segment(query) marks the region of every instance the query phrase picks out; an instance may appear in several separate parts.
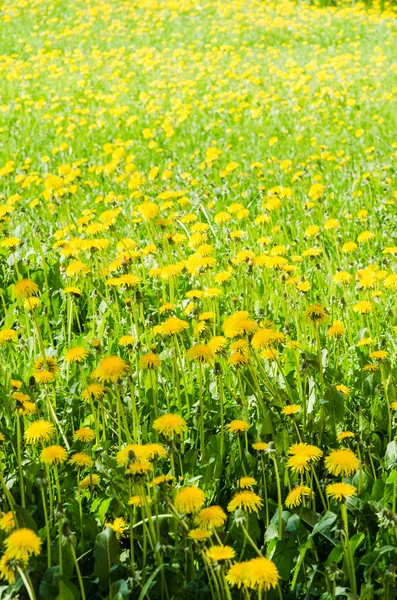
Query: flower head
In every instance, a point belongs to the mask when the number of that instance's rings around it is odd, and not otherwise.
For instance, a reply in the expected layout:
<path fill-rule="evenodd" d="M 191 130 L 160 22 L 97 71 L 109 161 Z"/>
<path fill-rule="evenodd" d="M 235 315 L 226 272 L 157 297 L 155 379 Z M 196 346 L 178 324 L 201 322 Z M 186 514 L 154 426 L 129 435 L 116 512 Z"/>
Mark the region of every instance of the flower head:
<path fill-rule="evenodd" d="M 128 372 L 129 368 L 128 364 L 122 359 L 119 356 L 115 355 L 103 358 L 95 370 L 92 374 L 93 377 L 99 379 L 102 383 L 111 382 L 115 382 Z"/>
<path fill-rule="evenodd" d="M 337 482 L 339 483 L 335 483 L 327 485 L 326 490 L 327 495 L 341 502 L 346 500 L 349 497 L 356 494 L 357 488 L 350 484 L 342 482 Z"/>
<path fill-rule="evenodd" d="M 80 363 L 88 356 L 88 352 L 85 348 L 81 347 L 76 347 L 71 349 L 66 353 L 64 358 L 67 363 L 71 363 L 76 362 Z"/>
<path fill-rule="evenodd" d="M 14 295 L 16 299 L 25 299 L 29 298 L 37 293 L 39 288 L 37 284 L 33 281 L 29 279 L 22 279 L 15 284 L 14 289 Z"/>
<path fill-rule="evenodd" d="M 279 578 L 278 570 L 275 564 L 270 560 L 264 557 L 257 557 L 246 562 L 243 574 L 243 585 L 248 588 L 251 589 L 267 591 L 273 588 L 276 588 Z"/>
<path fill-rule="evenodd" d="M 252 444 L 252 448 L 258 452 L 265 452 L 268 450 L 269 446 L 269 444 L 265 442 L 256 442 Z"/>
<path fill-rule="evenodd" d="M 85 427 L 75 431 L 75 432 L 73 437 L 74 441 L 86 442 L 90 442 L 94 440 L 95 439 L 95 435 L 94 431 L 90 428 L 89 427 Z"/>
<path fill-rule="evenodd" d="M 293 405 L 288 405 L 283 408 L 281 412 L 283 414 L 288 416 L 292 416 L 299 412 L 301 410 L 301 406 L 296 404 L 291 404 Z"/>
<path fill-rule="evenodd" d="M 188 537 L 194 540 L 199 542 L 204 541 L 209 538 L 210 538 L 212 534 L 209 530 L 197 528 L 198 529 L 193 529 L 189 531 Z"/>
<path fill-rule="evenodd" d="M 325 466 L 329 473 L 336 476 L 340 475 L 344 477 L 348 476 L 354 473 L 358 470 L 359 466 L 359 460 L 353 452 L 349 449 L 339 449 L 331 452 L 325 461 Z"/>
<path fill-rule="evenodd" d="M 213 546 L 207 550 L 206 555 L 211 562 L 220 562 L 233 559 L 236 553 L 233 548 L 229 546 Z"/>
<path fill-rule="evenodd" d="M 211 346 L 207 344 L 197 344 L 191 348 L 187 352 L 187 358 L 194 360 L 200 363 L 208 363 L 213 361 L 215 357 L 215 353 Z"/>
<path fill-rule="evenodd" d="M 73 465 L 77 466 L 81 468 L 88 467 L 92 466 L 93 462 L 93 461 L 90 456 L 83 452 L 79 452 L 77 453 L 76 453 L 70 458 L 69 463 Z"/>
<path fill-rule="evenodd" d="M 7 554 L 10 559 L 17 559 L 28 560 L 31 555 L 40 555 L 41 541 L 35 532 L 27 528 L 21 528 L 14 531 L 5 541 L 6 550 Z"/>
<path fill-rule="evenodd" d="M 3 514 L 0 518 L 0 529 L 6 532 L 7 533 L 12 530 L 15 526 L 15 522 L 11 511 L 8 512 Z"/>
<path fill-rule="evenodd" d="M 305 312 L 305 317 L 314 324 L 322 324 L 327 318 L 327 313 L 325 309 L 319 304 L 315 304 L 308 307 Z"/>
<path fill-rule="evenodd" d="M 140 358 L 140 365 L 143 369 L 154 370 L 159 368 L 161 363 L 161 360 L 158 355 L 157 355 L 153 353 L 149 353 L 144 355 Z"/>
<path fill-rule="evenodd" d="M 201 509 L 198 513 L 195 519 L 195 523 L 204 529 L 207 529 L 221 527 L 225 522 L 227 518 L 226 514 L 220 506 L 214 505 Z"/>
<path fill-rule="evenodd" d="M 187 430 L 187 426 L 186 422 L 180 415 L 173 413 L 168 413 L 170 414 L 165 414 L 156 419 L 153 423 L 153 428 L 160 433 L 166 438 L 171 439 L 176 435 L 181 435 Z"/>
<path fill-rule="evenodd" d="M 49 422 L 45 420 L 37 420 L 30 425 L 25 431 L 24 435 L 27 443 L 34 444 L 38 442 L 42 442 L 50 440 L 55 430 L 54 426 Z"/>
<path fill-rule="evenodd" d="M 128 524 L 123 517 L 116 517 L 118 518 L 114 519 L 113 523 L 106 523 L 106 526 L 109 526 L 116 534 L 117 538 L 121 538 L 125 533 L 126 529 L 128 528 Z"/>
<path fill-rule="evenodd" d="M 91 488 L 91 489 L 99 485 L 100 479 L 99 475 L 95 474 L 89 474 L 84 478 L 80 481 L 79 486 L 80 489 L 84 489 Z"/>
<path fill-rule="evenodd" d="M 189 514 L 193 513 L 197 511 L 201 508 L 205 501 L 205 495 L 203 491 L 199 488 L 195 486 L 187 486 L 178 492 L 175 498 L 174 503 L 175 507 L 179 513 L 184 514 Z"/>
<path fill-rule="evenodd" d="M 252 477 L 246 476 L 241 478 L 240 478 L 238 482 L 238 487 L 241 489 L 248 489 L 257 484 L 256 480 Z"/>
<path fill-rule="evenodd" d="M 312 490 L 307 486 L 301 485 L 302 486 L 297 486 L 291 490 L 287 497 L 285 501 L 287 508 L 295 507 L 300 506 L 304 497 L 311 497 L 313 494 Z"/>
<path fill-rule="evenodd" d="M 226 427 L 230 433 L 242 433 L 246 431 L 250 428 L 250 424 L 242 420 L 234 420 L 227 424 Z"/>
<path fill-rule="evenodd" d="M 62 447 L 58 445 L 54 445 L 46 447 L 42 451 L 40 457 L 41 462 L 50 465 L 56 465 L 61 464 L 66 461 L 67 457 L 67 451 Z"/>
<path fill-rule="evenodd" d="M 160 327 L 159 332 L 160 333 L 166 336 L 170 336 L 181 333 L 181 332 L 189 327 L 188 323 L 176 317 L 171 317 L 165 321 Z"/>
<path fill-rule="evenodd" d="M 242 509 L 248 512 L 257 512 L 262 507 L 263 503 L 262 499 L 255 493 L 249 490 L 245 490 L 237 493 L 232 499 L 229 503 L 227 508 L 229 512 L 233 512 L 237 509 Z"/>

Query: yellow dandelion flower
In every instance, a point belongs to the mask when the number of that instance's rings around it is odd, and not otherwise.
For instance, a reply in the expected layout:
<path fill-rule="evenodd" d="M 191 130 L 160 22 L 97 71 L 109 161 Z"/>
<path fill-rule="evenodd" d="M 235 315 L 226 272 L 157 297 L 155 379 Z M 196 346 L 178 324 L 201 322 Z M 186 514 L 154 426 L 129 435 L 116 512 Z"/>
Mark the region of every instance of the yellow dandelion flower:
<path fill-rule="evenodd" d="M 226 514 L 220 506 L 214 505 L 201 509 L 198 513 L 195 519 L 195 523 L 200 527 L 204 529 L 215 528 L 221 527 L 225 522 L 227 518 Z"/>
<path fill-rule="evenodd" d="M 155 370 L 159 368 L 161 364 L 161 360 L 159 356 L 153 353 L 149 353 L 144 355 L 140 358 L 140 366 L 144 369 L 151 370 Z"/>
<path fill-rule="evenodd" d="M 187 352 L 187 359 L 195 360 L 200 363 L 209 363 L 213 361 L 215 357 L 215 353 L 211 346 L 206 344 L 197 344 L 191 348 Z"/>
<path fill-rule="evenodd" d="M 264 442 L 256 442 L 252 444 L 252 448 L 255 450 L 259 452 L 265 452 L 268 450 L 269 444 Z"/>
<path fill-rule="evenodd" d="M 113 523 L 105 523 L 105 525 L 110 527 L 115 532 L 118 539 L 119 539 L 124 536 L 126 531 L 128 527 L 128 524 L 126 520 L 122 517 L 116 517 L 118 518 L 114 519 Z"/>
<path fill-rule="evenodd" d="M 257 512 L 262 507 L 263 503 L 262 499 L 258 495 L 251 491 L 247 490 L 236 493 L 232 499 L 229 503 L 227 508 L 229 512 L 233 512 L 237 509 L 241 509 L 245 510 L 249 512 Z"/>
<path fill-rule="evenodd" d="M 38 285 L 33 281 L 29 279 L 22 279 L 17 282 L 14 286 L 14 295 L 16 299 L 27 299 L 35 295 L 38 291 Z"/>
<path fill-rule="evenodd" d="M 347 500 L 347 498 L 351 496 L 356 494 L 357 488 L 350 484 L 342 482 L 330 484 L 326 486 L 326 494 L 330 497 L 335 499 L 341 502 Z"/>
<path fill-rule="evenodd" d="M 58 445 L 53 445 L 47 447 L 42 450 L 40 457 L 41 462 L 50 465 L 56 465 L 61 464 L 67 460 L 67 451 L 62 447 Z"/>
<path fill-rule="evenodd" d="M 91 489 L 99 485 L 100 479 L 99 475 L 95 474 L 89 474 L 84 478 L 80 481 L 79 486 L 80 489 L 84 489 L 91 488 Z"/>
<path fill-rule="evenodd" d="M 90 456 L 83 452 L 77 452 L 69 459 L 69 463 L 80 468 L 89 467 L 93 465 L 93 461 Z"/>
<path fill-rule="evenodd" d="M 305 317 L 314 324 L 322 324 L 327 318 L 327 313 L 325 309 L 319 304 L 315 304 L 308 307 L 305 312 Z"/>
<path fill-rule="evenodd" d="M 177 414 L 169 413 L 161 416 L 153 422 L 153 428 L 160 433 L 166 438 L 171 439 L 176 435 L 182 435 L 187 429 L 187 423 L 181 416 Z"/>
<path fill-rule="evenodd" d="M 12 530 L 15 526 L 15 522 L 11 511 L 8 512 L 3 514 L 0 519 L 0 529 L 6 532 L 7 533 Z"/>
<path fill-rule="evenodd" d="M 177 511 L 182 514 L 189 514 L 193 513 L 197 511 L 201 508 L 205 501 L 205 496 L 204 492 L 200 488 L 193 486 L 187 486 L 178 492 L 176 496 L 174 501 L 174 505 Z"/>
<path fill-rule="evenodd" d="M 246 431 L 250 428 L 250 424 L 242 420 L 237 419 L 232 421 L 226 425 L 226 428 L 229 432 L 234 433 L 242 433 Z"/>
<path fill-rule="evenodd" d="M 248 489 L 252 487 L 257 483 L 255 479 L 254 478 L 249 476 L 241 477 L 238 481 L 238 487 L 241 489 Z"/>
<path fill-rule="evenodd" d="M 111 382 L 115 382 L 125 375 L 128 372 L 129 368 L 128 364 L 122 359 L 119 356 L 116 355 L 103 358 L 95 370 L 92 374 L 92 377 L 99 379 L 103 383 Z"/>
<path fill-rule="evenodd" d="M 35 532 L 27 528 L 20 528 L 11 533 L 4 543 L 6 547 L 6 551 L 8 558 L 18 560 L 20 559 L 27 560 L 33 555 L 39 555 L 40 553 L 42 542 Z"/>
<path fill-rule="evenodd" d="M 307 486 L 301 486 L 297 486 L 291 490 L 286 499 L 285 504 L 288 508 L 300 506 L 304 497 L 311 497 L 313 494 L 312 490 Z"/>
<path fill-rule="evenodd" d="M 212 536 L 212 532 L 206 529 L 202 529 L 196 528 L 198 529 L 192 529 L 187 536 L 197 542 L 201 542 L 206 540 Z"/>
<path fill-rule="evenodd" d="M 243 574 L 243 586 L 251 589 L 260 590 L 265 592 L 277 586 L 280 577 L 276 565 L 270 560 L 264 557 L 257 557 L 259 558 L 254 558 L 246 562 Z"/>
<path fill-rule="evenodd" d="M 81 347 L 75 347 L 66 352 L 64 359 L 67 363 L 71 363 L 76 362 L 81 363 L 88 356 L 88 352 L 85 348 Z"/>
<path fill-rule="evenodd" d="M 95 435 L 94 431 L 90 428 L 86 427 L 75 431 L 74 435 L 73 437 L 74 441 L 86 442 L 90 442 L 94 440 L 95 439 Z"/>
<path fill-rule="evenodd" d="M 335 320 L 332 325 L 328 328 L 327 332 L 327 336 L 330 338 L 339 338 L 343 336 L 346 332 L 346 330 L 341 321 L 337 320 Z"/>
<path fill-rule="evenodd" d="M 349 449 L 339 449 L 331 452 L 325 460 L 325 466 L 329 473 L 336 476 L 341 476 L 345 477 L 351 475 L 357 471 L 359 467 L 359 460 L 353 452 Z"/>
<path fill-rule="evenodd" d="M 292 404 L 294 405 L 289 405 L 283 408 L 281 412 L 281 413 L 285 415 L 292 416 L 296 414 L 301 410 L 301 406 L 300 405 Z"/>
<path fill-rule="evenodd" d="M 229 546 L 213 546 L 207 550 L 206 553 L 207 558 L 212 562 L 220 562 L 230 560 L 235 557 L 235 552 L 233 548 Z"/>
<path fill-rule="evenodd" d="M 166 336 L 170 336 L 175 335 L 180 333 L 189 327 L 188 323 L 176 317 L 171 317 L 165 321 L 160 327 L 160 333 Z"/>
<path fill-rule="evenodd" d="M 53 425 L 49 422 L 45 420 L 38 420 L 29 425 L 25 432 L 24 436 L 28 444 L 34 444 L 40 442 L 49 441 L 54 433 L 55 429 Z"/>

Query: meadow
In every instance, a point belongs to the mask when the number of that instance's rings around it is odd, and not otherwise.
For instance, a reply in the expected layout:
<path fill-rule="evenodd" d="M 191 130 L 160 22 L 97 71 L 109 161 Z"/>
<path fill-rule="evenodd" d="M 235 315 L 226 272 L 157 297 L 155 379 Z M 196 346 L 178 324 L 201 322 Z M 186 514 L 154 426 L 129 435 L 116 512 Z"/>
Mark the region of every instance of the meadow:
<path fill-rule="evenodd" d="M 397 597 L 397 256 L 397 111 L 397 5 L 392 2 L 217 0 L 4 0 L 0 7 L 0 600 L 288 600 L 311 599 L 390 600 Z"/>

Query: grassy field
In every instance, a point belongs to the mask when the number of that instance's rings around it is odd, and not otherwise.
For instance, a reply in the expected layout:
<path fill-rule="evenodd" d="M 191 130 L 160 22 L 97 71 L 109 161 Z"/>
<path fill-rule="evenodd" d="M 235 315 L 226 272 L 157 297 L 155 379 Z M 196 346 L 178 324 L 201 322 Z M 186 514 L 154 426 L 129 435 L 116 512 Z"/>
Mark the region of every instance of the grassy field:
<path fill-rule="evenodd" d="M 397 597 L 397 311 L 397 111 L 397 6 L 392 2 L 308 2 L 244 0 L 69 0 L 5 0 L 0 7 L 0 392 L 0 599 L 59 600 L 235 600 L 312 599 L 389 600 Z"/>

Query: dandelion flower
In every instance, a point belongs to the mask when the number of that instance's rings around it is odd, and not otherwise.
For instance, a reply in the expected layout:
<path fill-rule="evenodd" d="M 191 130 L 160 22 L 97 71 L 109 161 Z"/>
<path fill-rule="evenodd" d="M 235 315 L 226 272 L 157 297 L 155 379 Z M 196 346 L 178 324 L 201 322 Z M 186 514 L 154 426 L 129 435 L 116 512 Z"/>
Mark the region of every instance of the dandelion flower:
<path fill-rule="evenodd" d="M 249 512 L 257 512 L 261 508 L 263 504 L 262 499 L 258 495 L 251 491 L 246 490 L 237 493 L 229 503 L 227 508 L 229 512 L 233 512 L 237 509 L 241 509 L 245 510 Z"/>
<path fill-rule="evenodd" d="M 203 491 L 199 488 L 195 486 L 188 486 L 183 489 L 177 493 L 174 502 L 175 507 L 178 512 L 182 514 L 189 514 L 193 513 L 197 511 L 201 508 L 205 501 L 205 495 Z"/>
<path fill-rule="evenodd" d="M 308 307 L 305 312 L 305 317 L 314 324 L 322 324 L 327 318 L 327 313 L 325 309 L 319 304 L 315 304 Z"/>
<path fill-rule="evenodd" d="M 285 504 L 288 508 L 300 506 L 304 497 L 311 497 L 313 494 L 311 489 L 307 486 L 297 486 L 291 490 L 286 499 Z"/>
<path fill-rule="evenodd" d="M 12 329 L 5 329 L 0 331 L 0 347 L 8 342 L 14 342 L 18 341 L 18 335 L 16 331 Z"/>
<path fill-rule="evenodd" d="M 213 349 L 209 345 L 205 344 L 197 344 L 191 348 L 187 352 L 187 359 L 195 360 L 200 363 L 208 363 L 213 361 L 215 357 L 215 353 Z"/>
<path fill-rule="evenodd" d="M 115 532 L 118 539 L 119 539 L 124 535 L 127 528 L 128 528 L 128 524 L 126 520 L 122 517 L 116 517 L 118 518 L 114 519 L 113 523 L 106 523 L 106 526 L 109 526 Z"/>
<path fill-rule="evenodd" d="M 90 428 L 86 427 L 87 428 L 82 428 L 78 430 L 76 430 L 73 437 L 74 441 L 86 442 L 90 442 L 94 440 L 95 439 L 95 435 L 94 431 Z"/>
<path fill-rule="evenodd" d="M 143 369 L 154 370 L 159 368 L 161 363 L 161 360 L 158 355 L 157 355 L 153 353 L 149 353 L 144 355 L 140 358 L 140 365 Z"/>
<path fill-rule="evenodd" d="M 234 585 L 240 588 L 243 584 L 243 577 L 246 565 L 246 561 L 242 563 L 236 563 L 231 566 L 226 575 L 226 580 L 230 585 Z"/>
<path fill-rule="evenodd" d="M 341 476 L 345 477 L 350 475 L 354 473 L 358 470 L 359 466 L 359 460 L 353 452 L 349 449 L 339 449 L 331 452 L 325 461 L 325 466 L 329 473 L 336 476 Z"/>
<path fill-rule="evenodd" d="M 102 399 L 107 391 L 107 388 L 102 385 L 103 384 L 97 383 L 91 383 L 93 384 L 89 384 L 87 388 L 82 392 L 82 398 L 85 400 L 89 400 L 94 399 L 98 400 Z"/>
<path fill-rule="evenodd" d="M 342 337 L 345 333 L 346 332 L 345 328 L 341 322 L 342 321 L 336 320 L 332 323 L 334 324 L 328 328 L 327 335 L 330 338 L 338 338 Z"/>
<path fill-rule="evenodd" d="M 349 431 L 344 431 L 337 435 L 337 441 L 342 441 L 346 439 L 352 438 L 354 437 L 354 433 Z"/>
<path fill-rule="evenodd" d="M 169 474 L 170 475 L 161 475 L 153 478 L 153 479 L 150 484 L 150 487 L 158 486 L 162 486 L 166 484 L 170 484 L 173 479 L 173 476 Z"/>
<path fill-rule="evenodd" d="M 30 425 L 26 430 L 24 435 L 27 443 L 34 444 L 38 442 L 50 441 L 55 429 L 53 425 L 49 422 L 45 420 L 37 420 Z"/>
<path fill-rule="evenodd" d="M 1 578 L 6 580 L 10 584 L 15 583 L 16 577 L 15 575 L 17 571 L 17 565 L 14 558 L 10 557 L 7 551 L 2 557 L 0 561 L 0 574 Z M 18 559 L 22 568 L 26 568 L 27 560 Z"/>
<path fill-rule="evenodd" d="M 238 487 L 241 489 L 248 489 L 252 487 L 257 483 L 255 479 L 252 477 L 247 476 L 240 478 L 238 482 Z"/>
<path fill-rule="evenodd" d="M 83 452 L 79 452 L 75 454 L 69 459 L 69 463 L 76 466 L 80 467 L 80 468 L 92 466 L 93 462 L 93 461 L 90 456 Z"/>
<path fill-rule="evenodd" d="M 233 548 L 229 546 L 213 546 L 207 550 L 206 555 L 208 559 L 212 562 L 220 562 L 222 561 L 231 560 L 236 554 Z"/>
<path fill-rule="evenodd" d="M 189 538 L 199 542 L 204 541 L 212 536 L 212 534 L 209 530 L 205 529 L 201 529 L 197 528 L 198 529 L 193 529 L 189 532 L 188 536 Z"/>
<path fill-rule="evenodd" d="M 342 482 L 330 484 L 326 486 L 326 492 L 328 496 L 337 500 L 341 502 L 347 500 L 347 498 L 351 496 L 356 494 L 357 488 L 350 484 Z"/>
<path fill-rule="evenodd" d="M 356 303 L 354 307 L 353 306 L 353 311 L 361 315 L 371 313 L 373 309 L 372 306 L 371 302 L 367 301 L 361 301 L 357 303 Z"/>
<path fill-rule="evenodd" d="M 127 363 L 117 355 L 104 357 L 100 362 L 98 366 L 92 374 L 92 376 L 98 379 L 103 383 L 111 382 L 115 382 L 125 375 L 129 369 L 129 367 Z"/>
<path fill-rule="evenodd" d="M 165 321 L 160 327 L 160 333 L 166 336 L 171 336 L 180 333 L 189 327 L 188 323 L 176 317 L 171 317 Z"/>
<path fill-rule="evenodd" d="M 177 414 L 169 413 L 170 414 L 165 414 L 156 419 L 153 423 L 153 428 L 160 433 L 166 438 L 171 439 L 176 435 L 181 435 L 187 430 L 187 426 L 186 422 L 182 417 Z"/>
<path fill-rule="evenodd" d="M 269 444 L 265 442 L 256 442 L 252 444 L 252 448 L 257 451 L 260 452 L 265 452 L 268 450 Z"/>
<path fill-rule="evenodd" d="M 46 447 L 42 451 L 40 457 L 41 462 L 50 465 L 56 465 L 61 464 L 66 461 L 67 457 L 67 451 L 62 447 L 58 445 L 54 445 Z"/>
<path fill-rule="evenodd" d="M 195 519 L 195 523 L 204 529 L 215 528 L 221 527 L 225 522 L 227 518 L 226 514 L 220 506 L 214 505 L 201 509 L 198 513 Z"/>
<path fill-rule="evenodd" d="M 5 541 L 6 551 L 9 558 L 17 560 L 21 559 L 24 560 L 28 560 L 31 555 L 39 555 L 40 553 L 42 542 L 35 532 L 27 528 L 21 528 L 14 531 Z"/>
<path fill-rule="evenodd" d="M 288 416 L 292 416 L 299 412 L 301 410 L 301 406 L 299 405 L 293 404 L 287 406 L 282 409 L 281 413 Z"/>
<path fill-rule="evenodd" d="M 100 479 L 99 475 L 95 474 L 90 474 L 80 481 L 79 486 L 80 489 L 84 489 L 91 488 L 95 487 L 99 485 Z"/>
<path fill-rule="evenodd" d="M 250 428 L 250 424 L 242 420 L 233 420 L 235 421 L 231 421 L 229 424 L 225 425 L 229 432 L 234 433 L 242 433 L 246 431 Z"/>
<path fill-rule="evenodd" d="M 14 285 L 14 295 L 16 299 L 27 299 L 31 297 L 37 293 L 39 288 L 37 284 L 33 281 L 29 279 L 23 279 L 19 281 Z"/>
<path fill-rule="evenodd" d="M 15 526 L 15 522 L 11 511 L 8 512 L 3 514 L 0 519 L 0 529 L 6 532 L 7 533 L 12 530 Z"/>
<path fill-rule="evenodd" d="M 264 557 L 257 557 L 246 562 L 243 574 L 243 584 L 250 589 L 260 590 L 265 592 L 277 586 L 279 578 L 280 577 L 276 565 L 270 560 Z"/>
<path fill-rule="evenodd" d="M 76 362 L 81 363 L 88 356 L 88 352 L 85 348 L 81 347 L 76 347 L 71 349 L 66 353 L 64 358 L 67 363 L 72 363 Z"/>

